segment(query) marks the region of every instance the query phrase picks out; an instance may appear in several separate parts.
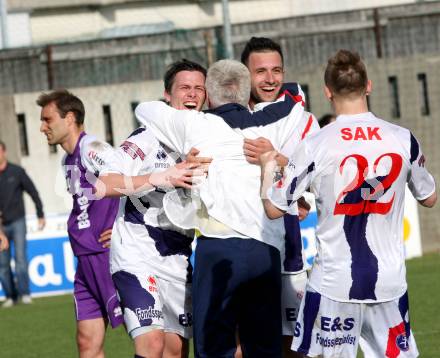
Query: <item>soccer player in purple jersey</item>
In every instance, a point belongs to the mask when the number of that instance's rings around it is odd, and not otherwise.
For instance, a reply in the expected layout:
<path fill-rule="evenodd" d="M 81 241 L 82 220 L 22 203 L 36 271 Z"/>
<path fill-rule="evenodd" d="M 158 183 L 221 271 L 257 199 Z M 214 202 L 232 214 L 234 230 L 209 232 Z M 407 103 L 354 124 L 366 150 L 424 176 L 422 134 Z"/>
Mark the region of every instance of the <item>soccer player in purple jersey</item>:
<path fill-rule="evenodd" d="M 273 219 L 283 216 L 308 187 L 315 194 L 318 212 L 317 239 L 317 252 L 295 328 L 292 349 L 311 357 L 356 357 L 360 336 L 367 343 L 371 356 L 392 358 L 397 357 L 413 358 L 419 355 L 410 325 L 403 236 L 403 212 L 406 185 L 420 204 L 426 207 L 433 207 L 437 200 L 435 181 L 425 166 L 426 159 L 417 140 L 409 130 L 378 118 L 368 110 L 367 97 L 372 88 L 366 69 L 358 54 L 345 50 L 341 50 L 329 59 L 325 73 L 325 93 L 337 116 L 335 121 L 302 142 L 290 160 L 284 178 L 274 185 L 268 180 L 263 181 L 262 193 L 266 214 Z M 273 171 L 275 153 L 261 156 L 263 174 L 270 175 Z"/>
<path fill-rule="evenodd" d="M 58 90 L 47 94 L 41 94 L 36 102 L 41 108 L 41 122 L 40 131 L 46 135 L 47 140 L 50 145 L 60 144 L 66 153 L 63 163 L 68 189 L 72 196 L 73 202 L 73 207 L 68 220 L 68 233 L 73 252 L 78 261 L 74 282 L 74 295 L 77 324 L 77 345 L 80 358 L 99 357 L 104 357 L 103 348 L 106 328 L 108 323 L 114 328 L 123 323 L 123 318 L 110 273 L 109 264 L 109 250 L 99 240 L 102 233 L 112 228 L 118 208 L 118 199 L 108 199 L 96 200 L 93 194 L 93 186 L 94 170 L 104 162 L 93 148 L 96 138 L 85 133 L 83 127 L 85 112 L 83 103 L 79 98 L 65 90 Z"/>

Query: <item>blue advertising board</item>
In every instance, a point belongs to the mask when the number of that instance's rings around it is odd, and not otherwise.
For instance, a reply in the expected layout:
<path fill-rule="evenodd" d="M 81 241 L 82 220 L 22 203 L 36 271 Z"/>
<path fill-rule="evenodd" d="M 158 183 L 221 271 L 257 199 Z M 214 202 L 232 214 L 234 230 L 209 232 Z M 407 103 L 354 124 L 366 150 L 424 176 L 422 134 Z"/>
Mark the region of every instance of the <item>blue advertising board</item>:
<path fill-rule="evenodd" d="M 27 252 L 29 265 L 30 288 L 32 296 L 46 296 L 73 291 L 73 284 L 76 264 L 76 260 L 71 249 L 66 230 L 67 215 L 52 215 L 47 218 L 46 228 L 42 231 L 37 231 L 37 221 L 35 217 L 27 217 L 28 239 L 28 248 Z M 418 219 L 417 202 L 408 194 L 405 204 L 404 235 L 407 258 L 421 255 L 420 233 Z M 312 203 L 312 209 L 306 219 L 301 222 L 301 233 L 307 262 L 311 267 L 316 251 L 315 228 L 317 224 L 317 214 L 312 196 L 308 196 L 307 200 Z M 4 297 L 4 293 L 0 286 L 0 298 Z"/>
<path fill-rule="evenodd" d="M 47 218 L 47 223 L 46 228 L 42 231 L 37 231 L 37 221 L 35 217 L 27 217 L 27 246 L 28 268 L 30 283 L 31 296 L 46 296 L 69 292 L 73 292 L 73 286 L 76 264 L 76 260 L 71 249 L 66 230 L 67 215 L 52 215 Z M 5 296 L 0 284 L 0 298 Z M 11 247 L 11 253 L 13 258 L 14 247 L 12 242 Z M 14 270 L 14 259 L 11 264 Z"/>
<path fill-rule="evenodd" d="M 39 232 L 36 228 L 37 224 L 36 219 L 32 217 L 27 218 L 28 238 L 28 246 L 27 251 L 29 266 L 28 268 L 30 281 L 30 288 L 32 296 L 49 296 L 73 291 L 73 284 L 76 264 L 76 260 L 71 249 L 66 230 L 67 215 L 57 215 L 47 218 L 47 226 L 44 231 Z M 314 229 L 317 220 L 316 216 L 316 212 L 311 212 L 308 216 L 301 224 L 304 247 L 306 248 L 306 258 L 311 265 L 315 252 Z M 4 297 L 4 293 L 0 286 L 0 298 Z"/>
<path fill-rule="evenodd" d="M 69 243 L 67 236 L 36 239 L 28 239 L 27 243 L 28 247 L 27 252 L 29 265 L 28 269 L 30 281 L 30 288 L 32 296 L 38 296 L 51 295 L 59 293 L 70 292 L 73 290 L 73 283 L 75 272 L 76 262 Z M 4 296 L 4 292 L 0 288 L 0 297 Z M 12 253 L 14 249 L 12 243 Z"/>

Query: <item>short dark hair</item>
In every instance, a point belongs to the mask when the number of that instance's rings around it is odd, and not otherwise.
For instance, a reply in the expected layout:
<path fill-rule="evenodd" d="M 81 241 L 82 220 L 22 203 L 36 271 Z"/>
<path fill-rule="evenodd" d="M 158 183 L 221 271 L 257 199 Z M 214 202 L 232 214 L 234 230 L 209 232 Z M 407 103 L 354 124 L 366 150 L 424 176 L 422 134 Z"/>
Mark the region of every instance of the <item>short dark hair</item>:
<path fill-rule="evenodd" d="M 282 50 L 280 45 L 271 39 L 263 37 L 252 37 L 246 44 L 242 52 L 241 57 L 241 62 L 247 66 L 249 58 L 252 52 L 278 52 L 284 64 L 284 60 Z"/>
<path fill-rule="evenodd" d="M 6 151 L 6 144 L 2 141 L 0 139 L 0 147 L 4 150 L 2 151 Z"/>
<path fill-rule="evenodd" d="M 333 56 L 329 58 L 324 77 L 325 84 L 335 95 L 350 95 L 354 94 L 356 95 L 365 94 L 368 81 L 366 68 L 358 53 L 347 50 L 341 49 Z"/>
<path fill-rule="evenodd" d="M 178 72 L 185 71 L 196 71 L 201 72 L 206 79 L 207 71 L 204 67 L 199 64 L 186 59 L 182 59 L 175 62 L 168 66 L 168 68 L 164 76 L 164 85 L 166 93 L 170 93 L 173 84 L 176 76 Z"/>
<path fill-rule="evenodd" d="M 36 102 L 40 107 L 44 107 L 52 102 L 56 105 L 58 112 L 62 118 L 65 118 L 68 112 L 72 112 L 74 114 L 77 125 L 81 125 L 84 123 L 85 111 L 83 103 L 79 98 L 71 93 L 65 89 L 60 89 L 47 93 L 42 93 L 38 98 Z"/>

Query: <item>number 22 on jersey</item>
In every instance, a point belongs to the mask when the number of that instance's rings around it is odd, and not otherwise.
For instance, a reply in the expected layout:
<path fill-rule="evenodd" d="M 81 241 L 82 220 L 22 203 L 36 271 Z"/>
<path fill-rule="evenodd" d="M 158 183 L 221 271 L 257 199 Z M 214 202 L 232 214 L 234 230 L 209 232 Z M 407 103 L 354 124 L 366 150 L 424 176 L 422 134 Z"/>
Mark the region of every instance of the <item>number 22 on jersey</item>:
<path fill-rule="evenodd" d="M 378 202 L 383 195 L 392 185 L 399 176 L 402 166 L 402 158 L 399 154 L 393 153 L 384 153 L 374 160 L 373 167 L 373 174 L 376 174 L 378 166 L 388 157 L 391 161 L 391 166 L 388 174 L 367 179 L 370 165 L 367 158 L 359 154 L 352 154 L 344 158 L 339 167 L 339 171 L 342 176 L 345 165 L 350 158 L 355 159 L 357 166 L 357 171 L 355 176 L 345 188 L 339 194 L 337 198 L 334 210 L 334 215 L 343 215 L 354 216 L 362 214 L 378 214 L 385 215 L 390 211 L 393 204 L 395 192 L 389 202 Z"/>

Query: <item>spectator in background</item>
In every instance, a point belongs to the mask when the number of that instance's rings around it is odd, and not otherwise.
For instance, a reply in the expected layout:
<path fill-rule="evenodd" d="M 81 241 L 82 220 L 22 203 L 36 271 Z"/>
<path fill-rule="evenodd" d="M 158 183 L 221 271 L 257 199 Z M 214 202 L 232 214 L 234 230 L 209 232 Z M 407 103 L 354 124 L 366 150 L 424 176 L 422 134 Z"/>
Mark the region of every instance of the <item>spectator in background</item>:
<path fill-rule="evenodd" d="M 2 230 L 1 228 L 0 230 L 0 252 L 8 249 L 9 247 L 9 242 L 6 236 Z"/>
<path fill-rule="evenodd" d="M 0 216 L 3 226 L 3 231 L 10 242 L 14 242 L 15 252 L 15 264 L 16 286 L 12 275 L 10 262 L 11 256 L 10 248 L 0 253 L 0 279 L 5 293 L 6 299 L 2 307 L 11 307 L 19 296 L 24 304 L 30 304 L 32 301 L 30 294 L 29 286 L 28 265 L 26 251 L 26 230 L 25 211 L 23 197 L 23 191 L 27 192 L 31 197 L 35 204 L 38 220 L 38 227 L 40 230 L 44 228 L 45 222 L 42 203 L 35 187 L 32 181 L 23 168 L 15 164 L 8 162 L 6 147 L 5 143 L 0 141 Z"/>
<path fill-rule="evenodd" d="M 324 114 L 318 121 L 320 128 L 322 128 L 331 123 L 335 121 L 336 119 L 335 115 L 333 114 L 331 114 L 327 113 L 329 114 Z"/>

